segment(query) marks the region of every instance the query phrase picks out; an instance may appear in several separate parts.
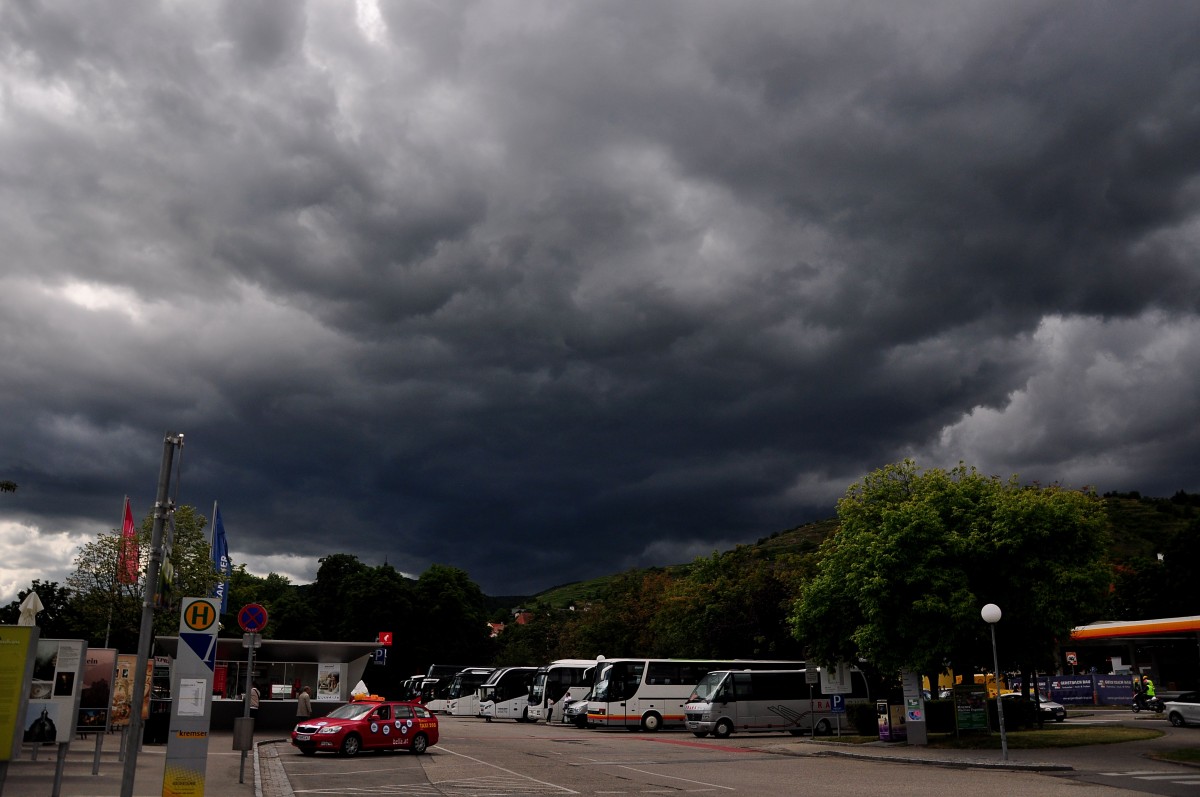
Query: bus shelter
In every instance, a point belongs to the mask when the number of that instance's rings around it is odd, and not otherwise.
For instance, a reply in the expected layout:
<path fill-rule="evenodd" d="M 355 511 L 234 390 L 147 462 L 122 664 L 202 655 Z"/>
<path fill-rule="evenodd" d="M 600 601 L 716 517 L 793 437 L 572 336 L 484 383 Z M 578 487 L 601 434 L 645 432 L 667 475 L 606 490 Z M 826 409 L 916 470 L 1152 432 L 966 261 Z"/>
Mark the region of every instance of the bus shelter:
<path fill-rule="evenodd" d="M 295 723 L 297 696 L 304 686 L 310 687 L 314 716 L 320 716 L 349 701 L 351 688 L 361 680 L 378 644 L 374 642 L 335 642 L 262 639 L 254 654 L 253 671 L 249 673 L 250 683 L 259 689 L 260 702 L 255 725 L 260 729 L 291 729 Z M 214 672 L 211 723 L 212 730 L 232 730 L 234 717 L 243 716 L 248 670 L 248 649 L 241 638 L 218 638 Z M 178 648 L 178 637 L 158 637 L 156 641 L 156 653 L 174 658 Z"/>

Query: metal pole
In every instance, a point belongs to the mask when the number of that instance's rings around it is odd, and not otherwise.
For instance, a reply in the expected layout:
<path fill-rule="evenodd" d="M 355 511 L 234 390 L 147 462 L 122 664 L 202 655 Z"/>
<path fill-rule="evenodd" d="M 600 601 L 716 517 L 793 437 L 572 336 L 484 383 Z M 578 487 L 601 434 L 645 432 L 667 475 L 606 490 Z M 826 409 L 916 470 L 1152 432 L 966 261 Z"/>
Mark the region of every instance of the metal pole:
<path fill-rule="evenodd" d="M 165 520 L 171 508 L 168 499 L 170 476 L 175 448 L 183 445 L 183 434 L 173 435 L 168 434 L 165 438 L 153 517 L 151 544 L 144 591 L 138 650 L 134 674 L 134 687 L 129 726 L 129 738 L 131 742 L 124 762 L 120 796 L 132 797 L 138 755 L 142 733 L 141 709 L 145 702 L 145 673 L 149 659 L 153 630 L 156 596 L 162 563 L 161 547 Z"/>
<path fill-rule="evenodd" d="M 998 657 L 994 623 L 990 623 L 993 650 L 997 708 L 1002 748 L 1002 760 L 1007 761 L 1008 755 L 1004 717 L 1001 697 L 1000 697 L 999 674 Z"/>
<path fill-rule="evenodd" d="M 252 632 L 247 635 L 249 643 L 245 693 L 244 704 L 244 712 L 243 717 L 250 718 L 250 707 L 253 672 L 254 654 L 256 638 L 256 634 Z M 244 782 L 245 765 L 247 758 L 247 751 L 242 749 L 240 758 L 239 775 L 239 784 Z"/>

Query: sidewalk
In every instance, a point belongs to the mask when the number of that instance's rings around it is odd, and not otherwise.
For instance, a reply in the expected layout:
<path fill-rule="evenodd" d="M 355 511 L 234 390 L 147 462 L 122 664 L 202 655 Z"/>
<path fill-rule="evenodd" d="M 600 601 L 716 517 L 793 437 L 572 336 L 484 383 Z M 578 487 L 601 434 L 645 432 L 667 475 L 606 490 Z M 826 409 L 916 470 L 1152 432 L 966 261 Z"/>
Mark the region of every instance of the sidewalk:
<path fill-rule="evenodd" d="M 232 750 L 233 739 L 232 732 L 210 733 L 205 778 L 205 794 L 215 797 L 287 797 L 291 792 L 273 749 L 273 738 L 267 735 L 257 739 L 256 749 L 247 751 L 243 771 L 241 751 Z M 63 797 L 120 797 L 125 762 L 120 759 L 120 734 L 111 733 L 104 736 L 97 774 L 92 774 L 95 763 L 95 736 L 77 737 L 67 751 L 60 793 Z M 38 750 L 36 762 L 30 758 L 32 746 L 23 745 L 19 759 L 9 762 L 6 778 L 0 788 L 2 797 L 48 797 L 53 793 L 57 760 L 57 746 L 43 746 Z M 135 797 L 161 797 L 166 750 L 165 745 L 144 745 L 138 754 L 133 793 Z M 260 759 L 259 746 L 272 749 L 269 753 Z"/>

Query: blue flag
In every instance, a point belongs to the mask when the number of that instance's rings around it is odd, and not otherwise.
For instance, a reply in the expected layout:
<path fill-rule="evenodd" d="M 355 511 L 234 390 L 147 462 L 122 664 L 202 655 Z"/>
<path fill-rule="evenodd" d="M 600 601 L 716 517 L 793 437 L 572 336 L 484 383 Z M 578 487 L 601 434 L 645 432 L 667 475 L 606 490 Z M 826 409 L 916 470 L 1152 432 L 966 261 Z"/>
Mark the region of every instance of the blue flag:
<path fill-rule="evenodd" d="M 223 615 L 227 610 L 231 562 L 229 557 L 226 535 L 219 508 L 216 508 L 215 512 L 213 542 L 211 551 L 214 569 L 220 577 L 214 589 L 211 597 L 221 598 L 220 611 Z"/>

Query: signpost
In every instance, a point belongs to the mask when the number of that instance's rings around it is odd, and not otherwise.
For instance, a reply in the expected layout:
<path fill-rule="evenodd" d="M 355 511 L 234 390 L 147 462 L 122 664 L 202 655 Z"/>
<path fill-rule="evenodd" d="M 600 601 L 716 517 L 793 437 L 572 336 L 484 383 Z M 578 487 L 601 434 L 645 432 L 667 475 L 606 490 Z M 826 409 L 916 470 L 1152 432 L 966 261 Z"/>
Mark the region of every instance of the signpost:
<path fill-rule="evenodd" d="M 178 650 L 171 678 L 171 689 L 174 696 L 166 754 L 162 791 L 164 795 L 193 795 L 203 797 L 205 784 L 217 634 L 220 602 L 219 598 L 184 598 L 181 603 Z"/>
<path fill-rule="evenodd" d="M 253 686 L 253 674 L 254 652 L 259 645 L 258 635 L 267 625 L 268 613 L 262 605 L 255 603 L 244 605 L 238 612 L 239 627 L 245 632 L 244 643 L 248 650 L 244 710 L 243 717 L 235 720 L 234 748 L 241 750 L 241 761 L 239 771 L 239 783 L 243 783 L 247 751 L 252 747 L 253 721 L 250 712 L 250 703 Z"/>

